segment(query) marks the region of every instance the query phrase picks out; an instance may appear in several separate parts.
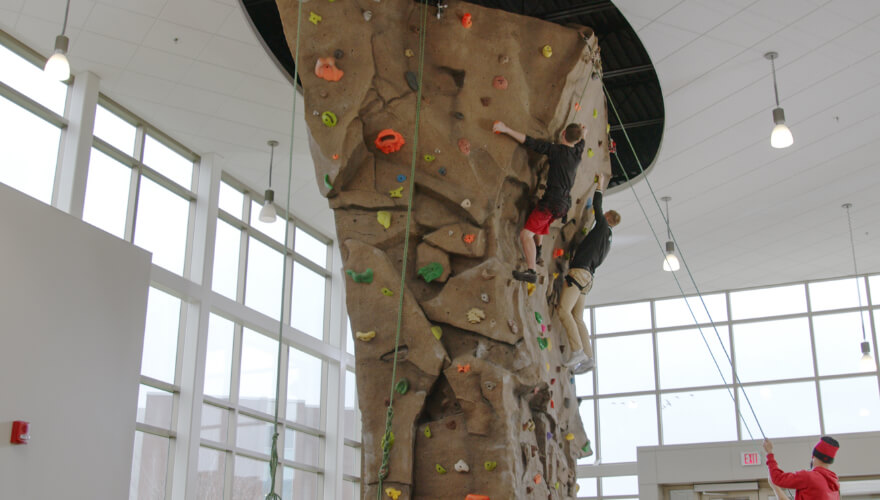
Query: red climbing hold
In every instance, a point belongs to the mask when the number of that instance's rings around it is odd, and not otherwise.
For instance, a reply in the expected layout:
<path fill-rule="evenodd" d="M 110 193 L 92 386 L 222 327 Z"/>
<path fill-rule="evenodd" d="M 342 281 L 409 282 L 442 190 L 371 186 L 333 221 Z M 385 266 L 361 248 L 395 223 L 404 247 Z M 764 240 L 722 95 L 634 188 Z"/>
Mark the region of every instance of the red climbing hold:
<path fill-rule="evenodd" d="M 504 76 L 499 75 L 494 77 L 492 83 L 494 88 L 501 90 L 506 90 L 508 87 L 508 82 Z"/>
<path fill-rule="evenodd" d="M 472 27 L 472 16 L 470 13 L 466 13 L 462 16 L 461 21 L 461 23 L 463 27 L 468 29 Z"/>
<path fill-rule="evenodd" d="M 400 150 L 405 143 L 405 141 L 401 134 L 391 129 L 387 129 L 380 131 L 375 141 L 376 147 L 385 154 L 389 154 Z"/>
<path fill-rule="evenodd" d="M 553 258 L 558 258 L 563 256 L 564 254 L 564 249 L 560 248 L 556 248 L 553 252 Z"/>
<path fill-rule="evenodd" d="M 470 147 L 471 147 L 470 143 L 467 139 L 463 138 L 462 138 L 458 140 L 458 147 L 460 151 L 466 155 L 470 153 Z"/>

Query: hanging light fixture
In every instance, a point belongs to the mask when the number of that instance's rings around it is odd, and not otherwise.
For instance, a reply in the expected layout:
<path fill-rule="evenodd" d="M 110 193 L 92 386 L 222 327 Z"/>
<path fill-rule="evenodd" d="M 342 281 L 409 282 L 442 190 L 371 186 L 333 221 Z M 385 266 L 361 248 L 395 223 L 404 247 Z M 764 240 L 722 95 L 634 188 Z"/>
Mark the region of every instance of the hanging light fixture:
<path fill-rule="evenodd" d="M 847 214 L 852 253 L 854 269 L 854 274 L 856 278 L 856 285 L 859 303 L 859 314 L 860 316 L 863 340 L 860 345 L 862 355 L 860 361 L 860 371 L 865 372 L 872 372 L 876 370 L 874 360 L 871 354 L 870 344 L 867 340 L 862 308 L 861 293 L 861 288 L 859 282 L 853 234 L 850 211 L 852 203 L 846 203 L 841 206 L 846 210 Z"/>
<path fill-rule="evenodd" d="M 671 272 L 679 270 L 680 268 L 679 260 L 675 254 L 675 246 L 672 240 L 669 222 L 669 209 L 668 204 L 671 199 L 668 195 L 661 198 L 666 204 L 666 215 L 667 235 L 668 239 L 666 243 L 666 253 L 662 267 L 664 271 Z"/>
<path fill-rule="evenodd" d="M 791 132 L 785 124 L 784 109 L 780 107 L 779 102 L 774 60 L 778 57 L 778 53 L 772 51 L 765 54 L 764 57 L 770 60 L 772 69 L 774 91 L 776 106 L 772 111 L 773 119 L 775 125 L 771 133 L 771 146 L 778 149 L 787 148 L 793 144 L 793 137 Z"/>
<path fill-rule="evenodd" d="M 269 187 L 265 192 L 264 198 L 265 200 L 259 215 L 259 219 L 263 222 L 270 223 L 275 222 L 277 214 L 274 205 L 274 192 L 271 188 L 273 162 L 274 158 L 274 149 L 278 144 L 278 142 L 274 140 L 270 140 L 266 143 L 270 146 L 269 183 Z"/>
<path fill-rule="evenodd" d="M 67 53 L 69 46 L 69 38 L 65 35 L 70 6 L 70 0 L 67 0 L 62 31 L 60 35 L 56 37 L 54 51 L 47 61 L 44 67 L 44 73 L 54 80 L 65 81 L 70 78 L 70 66 L 67 57 Z"/>

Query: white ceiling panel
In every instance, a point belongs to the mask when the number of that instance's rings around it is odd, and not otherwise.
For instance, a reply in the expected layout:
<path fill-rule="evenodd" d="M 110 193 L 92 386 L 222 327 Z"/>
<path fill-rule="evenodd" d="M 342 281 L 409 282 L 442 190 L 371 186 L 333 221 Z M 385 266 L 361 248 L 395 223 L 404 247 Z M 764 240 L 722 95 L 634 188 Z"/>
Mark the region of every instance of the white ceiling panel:
<path fill-rule="evenodd" d="M 151 75 L 172 82 L 179 82 L 194 63 L 194 60 L 167 52 L 140 45 L 128 64 L 127 69 L 138 73 Z"/>
<path fill-rule="evenodd" d="M 161 20 L 155 20 L 145 38 L 142 45 L 190 59 L 195 59 L 204 49 L 212 38 L 209 33 Z"/>
<path fill-rule="evenodd" d="M 158 18 L 162 20 L 186 26 L 209 33 L 219 33 L 220 28 L 234 7 L 206 0 L 173 0 L 166 3 Z"/>
<path fill-rule="evenodd" d="M 164 8 L 168 0 L 97 0 L 97 3 L 105 4 L 149 16 L 153 18 L 157 18 Z M 172 3 L 181 3 L 183 0 L 172 0 Z M 76 2 L 72 2 L 72 9 L 74 4 L 82 0 L 76 0 Z"/>
<path fill-rule="evenodd" d="M 211 64 L 200 61 L 195 61 L 187 70 L 185 75 L 180 82 L 192 87 L 202 88 L 228 96 L 237 96 L 236 91 L 245 77 L 244 73 L 237 70 Z"/>
<path fill-rule="evenodd" d="M 102 35 L 88 32 L 83 32 L 71 37 L 69 56 L 73 66 L 72 71 L 85 69 L 75 63 L 81 58 L 86 60 L 99 62 L 104 65 L 119 68 L 126 68 L 138 50 L 142 48 L 135 44 L 109 38 Z"/>
<path fill-rule="evenodd" d="M 146 15 L 137 13 L 105 4 L 96 4 L 91 11 L 83 29 L 90 32 L 98 33 L 111 38 L 139 44 L 143 41 L 156 19 Z"/>

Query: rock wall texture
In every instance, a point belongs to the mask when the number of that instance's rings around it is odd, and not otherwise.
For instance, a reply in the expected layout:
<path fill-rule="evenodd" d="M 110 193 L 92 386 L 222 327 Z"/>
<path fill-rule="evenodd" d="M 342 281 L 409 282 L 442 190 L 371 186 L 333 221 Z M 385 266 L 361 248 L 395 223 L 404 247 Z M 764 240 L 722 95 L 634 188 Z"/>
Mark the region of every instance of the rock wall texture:
<path fill-rule="evenodd" d="M 363 498 L 376 498 L 392 372 L 399 293 L 404 294 L 392 432 L 395 436 L 382 497 L 461 500 L 468 495 L 484 495 L 493 500 L 576 498 L 576 462 L 589 442 L 579 416 L 573 378 L 563 364 L 567 339 L 552 307 L 565 270 L 565 252 L 593 219 L 589 207 L 596 173 L 610 173 L 606 109 L 601 83 L 597 40 L 589 28 L 571 28 L 462 2 L 452 2 L 439 20 L 434 7 L 428 7 L 419 138 L 414 152 L 422 4 L 408 0 L 314 0 L 304 1 L 300 53 L 301 78 L 318 184 L 334 210 L 346 275 L 347 307 L 356 341 L 357 384 L 363 427 Z M 508 137 L 492 134 L 495 119 L 535 137 L 554 141 L 568 122 L 587 125 L 586 147 L 566 225 L 557 220 L 543 244 L 544 261 L 536 287 L 512 279 L 511 271 L 523 261 L 518 235 L 531 208 L 542 193 L 547 159 L 529 152 Z M 298 1 L 277 0 L 291 54 L 295 49 Z M 406 269 L 403 265 L 412 158 L 416 161 L 412 218 Z M 405 289 L 400 289 L 401 272 L 405 273 Z"/>

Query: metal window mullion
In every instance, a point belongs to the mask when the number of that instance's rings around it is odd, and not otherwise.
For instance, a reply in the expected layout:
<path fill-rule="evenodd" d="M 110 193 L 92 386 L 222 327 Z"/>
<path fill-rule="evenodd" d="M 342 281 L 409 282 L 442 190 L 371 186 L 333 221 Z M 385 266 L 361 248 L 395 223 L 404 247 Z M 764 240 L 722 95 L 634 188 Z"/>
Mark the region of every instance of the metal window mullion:
<path fill-rule="evenodd" d="M 592 402 L 595 428 L 594 429 L 595 434 L 593 437 L 593 449 L 595 458 L 594 463 L 598 463 L 601 461 L 600 446 L 600 431 L 601 425 L 599 415 L 599 406 L 596 397 L 598 393 L 598 380 L 600 367 L 596 366 L 594 369 L 593 384 L 593 397 Z M 594 354 L 594 361 L 598 359 L 598 349 L 597 336 L 595 333 L 587 340 L 591 342 Z M 596 307 L 590 307 L 590 326 L 592 332 L 596 332 Z"/>
<path fill-rule="evenodd" d="M 819 382 L 818 359 L 814 329 L 812 309 L 810 297 L 809 287 L 807 282 L 803 282 L 808 318 L 808 328 L 810 340 L 812 361 L 814 370 L 813 371 L 814 384 L 816 395 L 817 406 L 820 429 L 820 435 L 824 435 L 824 416 L 823 407 L 821 399 L 821 391 Z"/>
<path fill-rule="evenodd" d="M 319 265 L 315 263 L 303 256 L 288 248 L 288 251 L 293 257 L 296 262 L 301 265 L 326 278 L 333 276 L 330 270 Z"/>
<path fill-rule="evenodd" d="M 150 387 L 174 394 L 178 394 L 180 390 L 179 386 L 163 381 L 143 375 L 139 375 L 139 385 L 146 385 Z"/>
<path fill-rule="evenodd" d="M 197 199 L 196 193 L 186 188 L 181 186 L 174 181 L 148 166 L 140 161 L 137 164 L 137 168 L 141 173 L 141 174 L 178 196 L 191 202 Z"/>
<path fill-rule="evenodd" d="M 0 95 L 18 106 L 61 129 L 66 129 L 68 126 L 67 120 L 36 101 L 3 82 L 0 80 Z M 68 85 L 68 93 L 70 87 Z"/>
<path fill-rule="evenodd" d="M 167 429 L 149 424 L 138 422 L 136 422 L 136 430 L 144 433 L 166 438 L 169 439 L 176 439 L 176 434 L 173 430 Z"/>
<path fill-rule="evenodd" d="M 880 360 L 878 360 L 877 338 L 875 324 L 875 309 L 872 305 L 872 298 L 870 288 L 870 284 L 867 276 L 865 276 L 866 292 L 866 303 L 865 307 L 867 308 L 869 323 L 869 330 L 871 335 L 872 351 L 872 355 L 874 356 L 876 376 L 878 383 L 878 393 L 880 393 Z"/>
<path fill-rule="evenodd" d="M 659 376 L 659 341 L 656 329 L 656 312 L 655 301 L 651 300 L 650 305 L 651 322 L 652 328 L 651 334 L 652 344 L 652 352 L 654 364 L 654 380 L 655 402 L 655 410 L 657 418 L 658 445 L 663 444 L 663 421 L 661 409 L 661 402 Z"/>
<path fill-rule="evenodd" d="M 729 345 L 730 365 L 730 371 L 728 374 L 731 378 L 729 383 L 733 386 L 735 418 L 736 424 L 736 435 L 738 441 L 743 440 L 742 430 L 743 430 L 745 419 L 741 417 L 740 393 L 741 387 L 736 382 L 738 379 L 735 354 L 732 315 L 731 297 L 729 292 L 724 292 L 727 317 L 727 324 Z"/>
<path fill-rule="evenodd" d="M 324 476 L 324 471 L 322 468 L 311 465 L 289 460 L 279 459 L 279 465 L 283 468 L 288 467 L 306 472 L 310 472 Z M 320 483 L 319 488 L 320 490 Z"/>

